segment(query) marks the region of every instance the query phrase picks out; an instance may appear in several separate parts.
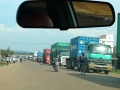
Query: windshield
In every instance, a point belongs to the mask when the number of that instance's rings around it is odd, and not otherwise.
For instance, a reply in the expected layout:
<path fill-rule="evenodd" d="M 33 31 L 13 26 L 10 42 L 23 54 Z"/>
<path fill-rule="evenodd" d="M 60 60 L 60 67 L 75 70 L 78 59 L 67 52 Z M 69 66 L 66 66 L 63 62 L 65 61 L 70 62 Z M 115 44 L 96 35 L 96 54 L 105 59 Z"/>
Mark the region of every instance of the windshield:
<path fill-rule="evenodd" d="M 91 68 L 94 64 L 94 62 L 89 62 L 86 64 L 86 68 L 84 68 L 84 70 L 78 67 L 85 66 L 85 64 L 83 65 L 78 63 L 78 59 L 76 56 L 81 54 L 85 49 L 84 41 L 91 41 L 89 38 L 87 39 L 83 37 L 79 41 L 76 37 L 80 36 L 91 37 L 97 37 L 101 35 L 112 34 L 114 35 L 115 39 L 113 39 L 115 44 L 116 44 L 117 28 L 117 19 L 116 17 L 115 19 L 116 23 L 112 26 L 108 27 L 89 28 L 75 28 L 69 29 L 66 31 L 60 31 L 59 29 L 45 28 L 24 28 L 18 25 L 16 21 L 16 18 L 17 10 L 20 4 L 25 1 L 26 0 L 22 0 L 0 0 L 0 90 L 120 90 L 120 76 L 115 74 L 120 73 L 119 69 L 116 68 L 120 66 L 119 60 L 113 60 L 113 65 L 115 69 L 110 72 L 110 74 L 109 74 L 104 70 L 103 69 L 105 66 L 100 70 L 89 70 L 89 73 L 86 73 L 88 70 L 88 64 L 91 64 Z M 47 9 L 43 8 L 40 10 L 44 10 L 46 14 L 48 13 L 53 23 L 53 25 L 58 26 L 59 26 L 60 23 L 62 26 L 73 26 L 83 25 L 85 20 L 87 19 L 84 15 L 81 17 L 77 17 L 83 15 L 81 14 L 77 13 L 77 15 L 75 15 L 73 8 L 73 4 L 71 8 L 71 2 L 69 3 L 70 0 L 66 0 L 67 2 L 66 3 L 62 3 L 52 4 L 54 6 Z M 45 57 L 44 50 L 45 49 L 49 49 L 52 51 L 51 45 L 52 45 L 58 42 L 71 43 L 72 38 L 76 38 L 76 40 L 70 45 L 77 45 L 79 46 L 73 49 L 72 48 L 73 53 L 71 53 L 74 57 L 70 56 L 70 52 L 69 47 L 61 49 L 60 57 L 61 56 L 68 56 L 66 57 L 59 58 L 62 59 L 59 63 L 60 67 L 55 67 L 54 68 L 55 63 L 52 63 L 53 58 L 57 56 L 57 50 L 53 53 L 50 55 L 54 57 L 50 57 L 49 58 L 50 54 L 46 54 L 49 55 Z M 103 1 L 111 3 L 115 8 L 115 13 L 117 18 L 117 12 L 118 14 L 120 11 L 120 0 L 100 0 L 98 1 Z M 40 59 L 34 59 L 34 52 L 40 52 L 44 54 L 42 55 L 41 55 Z M 50 2 L 46 4 L 52 3 L 52 1 L 56 1 L 58 0 L 35 0 L 37 1 L 50 1 Z M 89 18 L 89 20 L 87 24 L 94 23 L 92 19 L 94 18 Z M 20 58 L 25 56 L 25 57 L 29 57 L 24 62 L 24 58 L 23 57 L 22 62 L 20 62 Z M 4 60 L 4 57 L 8 57 L 9 55 L 11 59 L 10 61 Z M 109 48 L 108 47 L 103 51 L 109 52 Z M 32 23 L 36 24 L 34 19 L 32 18 L 33 23 L 32 21 L 30 24 Z M 20 57 L 14 61 L 16 62 L 13 62 L 16 56 Z M 87 1 L 85 0 L 72 0 L 74 1 Z M 80 19 L 77 23 L 75 17 Z M 85 71 L 85 77 L 83 72 L 81 76 L 81 71 Z M 87 10 L 88 8 L 91 12 L 91 7 L 86 7 Z M 76 6 L 76 7 L 76 11 L 80 9 L 77 9 L 79 2 Z M 101 10 L 97 10 L 98 12 L 94 11 L 97 13 L 101 12 Z M 99 49 L 96 53 L 99 52 L 103 52 Z M 57 7 L 55 6 L 59 6 L 62 5 L 62 8 Z M 22 17 L 22 19 L 27 19 L 29 18 Z M 27 0 L 26 1 L 36 1 L 34 0 Z M 58 69 L 58 72 L 55 71 L 56 68 Z M 90 1 L 97 1 L 95 0 L 87 0 Z M 99 68 L 103 65 L 99 65 L 98 69 Z M 44 18 L 42 21 L 44 24 Z M 93 48 L 90 50 L 93 52 Z M 25 14 L 30 14 L 26 12 Z M 60 12 L 63 10 L 63 13 Z M 81 24 L 79 21 L 81 21 L 82 20 Z M 51 10 L 48 12 L 47 10 Z M 51 11 L 53 12 L 51 13 L 49 13 Z M 34 12 L 32 15 L 34 16 Z M 57 48 L 57 46 L 54 47 Z M 52 13 L 54 14 L 53 16 Z M 98 47 L 93 47 L 96 48 Z M 106 75 L 104 74 L 107 73 Z"/>
<path fill-rule="evenodd" d="M 46 54 L 46 56 L 50 56 L 50 54 Z"/>
<path fill-rule="evenodd" d="M 59 50 L 57 51 L 61 50 L 59 51 L 70 51 L 70 46 L 62 46 L 58 48 Z"/>
<path fill-rule="evenodd" d="M 111 52 L 111 47 L 110 46 L 106 46 L 102 45 L 104 46 L 96 45 L 92 45 L 90 49 L 90 52 L 100 54 L 110 54 Z"/>
<path fill-rule="evenodd" d="M 66 52 L 62 52 L 61 51 L 60 56 L 69 56 L 70 55 L 70 51 L 64 51 Z"/>

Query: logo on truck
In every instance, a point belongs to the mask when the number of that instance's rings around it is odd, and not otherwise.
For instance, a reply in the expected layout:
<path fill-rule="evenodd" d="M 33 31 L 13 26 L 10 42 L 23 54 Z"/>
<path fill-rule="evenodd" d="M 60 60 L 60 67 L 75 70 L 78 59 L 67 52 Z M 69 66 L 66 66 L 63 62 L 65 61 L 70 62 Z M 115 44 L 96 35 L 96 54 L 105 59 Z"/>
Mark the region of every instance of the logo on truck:
<path fill-rule="evenodd" d="M 80 44 L 83 44 L 83 41 L 80 41 Z"/>

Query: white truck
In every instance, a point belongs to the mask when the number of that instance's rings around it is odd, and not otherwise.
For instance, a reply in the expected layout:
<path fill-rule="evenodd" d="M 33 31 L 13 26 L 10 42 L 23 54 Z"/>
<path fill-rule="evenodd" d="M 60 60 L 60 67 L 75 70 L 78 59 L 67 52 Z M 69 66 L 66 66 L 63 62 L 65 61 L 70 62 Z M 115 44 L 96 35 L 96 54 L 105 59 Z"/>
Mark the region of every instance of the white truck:
<path fill-rule="evenodd" d="M 37 61 L 37 53 L 39 52 L 36 51 L 34 52 L 33 61 Z"/>

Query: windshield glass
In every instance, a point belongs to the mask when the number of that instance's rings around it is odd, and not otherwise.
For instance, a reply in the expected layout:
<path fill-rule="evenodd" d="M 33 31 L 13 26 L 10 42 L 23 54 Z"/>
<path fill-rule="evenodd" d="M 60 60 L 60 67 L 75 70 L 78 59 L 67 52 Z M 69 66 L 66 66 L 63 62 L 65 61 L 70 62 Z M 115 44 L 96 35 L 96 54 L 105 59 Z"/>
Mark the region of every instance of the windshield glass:
<path fill-rule="evenodd" d="M 112 34 L 114 35 L 113 38 L 115 44 L 116 42 L 117 21 L 114 26 L 107 27 L 89 28 L 72 28 L 65 31 L 61 31 L 55 28 L 24 28 L 19 26 L 16 21 L 16 16 L 19 5 L 26 0 L 5 0 L 0 0 L 0 90 L 102 90 L 120 90 L 120 76 L 116 74 L 119 73 L 117 67 L 120 67 L 119 60 L 111 60 L 116 71 L 111 70 L 110 74 L 103 69 L 107 64 L 103 65 L 100 63 L 97 65 L 93 65 L 97 62 L 91 62 L 95 60 L 92 57 L 93 53 L 90 60 L 84 65 L 79 63 L 79 55 L 84 51 L 86 46 L 84 42 L 91 41 L 97 41 L 93 38 L 84 38 L 87 37 L 97 37 L 101 35 Z M 68 2 L 53 4 L 51 3 L 54 1 L 56 2 L 57 0 L 35 0 L 37 1 L 50 1 L 47 6 L 51 7 L 47 9 L 43 7 L 37 8 L 45 12 L 46 15 L 48 15 L 53 23 L 53 26 L 60 26 L 58 25 L 67 26 L 73 26 L 83 25 L 85 23 L 84 19 L 89 22 L 85 24 L 94 24 L 94 23 L 91 19 L 93 18 L 87 18 L 82 14 L 77 12 L 81 9 L 79 9 L 79 3 L 74 3 L 78 5 L 71 5 L 72 1 L 66 0 Z M 30 16 L 36 17 L 40 16 L 28 11 L 22 14 L 31 15 L 27 18 L 23 17 L 20 18 L 24 20 L 27 19 L 29 23 L 24 23 L 29 24 L 41 25 L 40 20 L 37 19 L 38 22 L 35 23 L 35 19 Z M 111 3 L 115 7 L 115 11 L 116 17 L 120 10 L 120 0 L 98 0 L 103 1 Z M 59 45 L 61 46 L 59 56 L 58 53 L 57 43 L 53 48 L 54 52 L 52 52 L 51 46 L 57 42 L 61 42 L 66 43 L 72 45 L 76 45 L 77 47 L 72 49 L 72 53 L 69 46 L 70 45 L 63 44 Z M 60 67 L 54 67 L 55 65 L 52 60 L 58 55 L 57 60 L 58 58 Z M 108 53 L 107 56 L 105 54 L 101 56 L 104 56 L 108 58 L 105 62 L 109 62 L 111 57 Z M 93 68 L 98 69 L 103 68 L 100 70 L 88 70 L 88 65 Z M 86 66 L 81 75 L 81 66 Z M 34 52 L 39 52 L 35 54 L 37 57 L 40 55 L 40 58 L 35 58 L 34 60 Z M 49 54 L 45 54 L 43 50 L 48 49 Z M 47 22 L 41 17 L 38 19 L 42 19 L 43 24 Z M 98 49 L 99 47 L 95 47 L 91 49 L 92 53 L 96 48 Z M 109 52 L 109 46 L 103 51 Z M 87 1 L 85 0 L 72 0 L 75 1 Z M 10 60 L 5 58 L 9 56 L 11 58 Z M 96 53 L 98 52 L 102 52 L 100 48 Z M 88 8 L 91 12 L 91 7 L 85 7 Z M 73 11 L 73 6 L 77 8 Z M 102 10 L 97 10 L 99 14 Z M 21 56 L 22 58 L 22 64 L 20 61 Z M 36 1 L 34 0 L 27 0 L 26 1 Z M 79 35 L 82 39 L 77 38 Z M 23 57 L 27 57 L 26 61 Z M 97 1 L 95 0 L 87 0 L 90 1 Z M 84 77 L 84 70 L 85 72 L 86 75 Z M 76 20 L 75 17 L 79 19 L 80 20 Z M 77 16 L 75 15 L 75 11 L 76 11 Z M 19 58 L 15 59 L 18 55 Z M 117 73 L 112 75 L 113 72 Z M 100 21 L 97 18 L 96 21 Z M 107 43 L 111 44 L 111 41 Z M 54 69 L 58 69 L 58 73 L 56 70 Z M 30 17 L 33 19 L 29 20 Z M 115 22 L 117 19 L 115 17 Z M 62 5 L 62 8 L 59 7 Z M 71 56 L 70 57 L 70 52 L 71 52 Z M 30 22 L 31 20 L 34 22 Z M 85 56 L 89 56 L 88 54 Z M 103 57 L 101 60 L 105 58 Z M 108 64 L 110 67 L 112 66 Z M 99 56 L 101 55 L 96 54 Z M 96 7 L 95 10 L 96 13 Z"/>
<path fill-rule="evenodd" d="M 59 47 L 59 50 L 62 51 L 70 51 L 70 45 L 69 47 L 67 46 L 66 46 Z"/>
<path fill-rule="evenodd" d="M 106 54 L 110 54 L 111 52 L 111 47 L 107 46 L 94 45 L 92 45 L 90 50 L 93 54 L 94 53 Z"/>
<path fill-rule="evenodd" d="M 50 56 L 50 54 L 46 54 L 46 56 Z"/>
<path fill-rule="evenodd" d="M 66 52 L 62 52 L 61 51 L 60 56 L 69 56 L 70 55 L 70 51 L 64 51 Z"/>

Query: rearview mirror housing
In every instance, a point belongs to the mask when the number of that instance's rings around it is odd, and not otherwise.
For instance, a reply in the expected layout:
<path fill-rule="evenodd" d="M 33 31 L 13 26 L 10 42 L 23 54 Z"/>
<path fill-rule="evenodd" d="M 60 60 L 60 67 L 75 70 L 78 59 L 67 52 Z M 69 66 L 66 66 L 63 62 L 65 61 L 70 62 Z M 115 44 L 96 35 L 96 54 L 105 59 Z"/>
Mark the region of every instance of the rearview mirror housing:
<path fill-rule="evenodd" d="M 109 3 L 108 2 L 92 1 L 88 1 L 84 0 L 80 1 L 76 0 L 42 0 L 38 1 L 26 1 L 21 4 L 18 9 L 17 13 L 16 18 L 18 25 L 24 28 L 52 28 L 54 29 L 59 28 L 62 30 L 66 30 L 70 28 L 82 28 L 99 27 L 110 26 L 114 23 L 115 19 L 115 14 L 113 6 Z"/>

